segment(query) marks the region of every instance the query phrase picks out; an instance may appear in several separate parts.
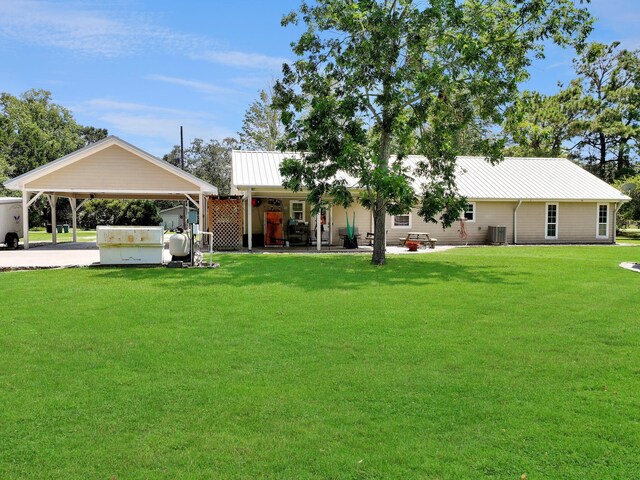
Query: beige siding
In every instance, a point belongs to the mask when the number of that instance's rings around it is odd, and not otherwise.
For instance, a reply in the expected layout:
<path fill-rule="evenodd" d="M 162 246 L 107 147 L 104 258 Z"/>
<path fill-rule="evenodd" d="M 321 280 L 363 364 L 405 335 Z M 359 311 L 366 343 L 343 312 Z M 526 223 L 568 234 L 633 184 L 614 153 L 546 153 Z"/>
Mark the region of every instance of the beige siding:
<path fill-rule="evenodd" d="M 597 202 L 560 202 L 558 209 L 558 240 L 545 240 L 546 202 L 523 202 L 518 209 L 518 244 L 590 243 L 609 243 L 613 242 L 614 204 L 609 204 L 609 230 L 607 238 L 596 238 L 597 218 Z M 442 245 L 487 244 L 489 226 L 507 226 L 507 243 L 514 244 L 513 214 L 518 202 L 486 202 L 476 201 L 475 206 L 475 221 L 464 221 L 468 238 L 464 239 L 460 237 L 460 222 L 456 221 L 450 228 L 444 230 L 440 224 L 428 223 L 418 216 L 415 208 L 411 214 L 411 227 L 407 228 L 392 227 L 392 217 L 386 218 L 387 245 L 398 245 L 407 232 L 427 232 Z M 282 201 L 281 208 L 285 222 L 290 216 L 290 205 L 291 197 L 255 197 L 262 199 L 261 206 L 251 208 L 253 219 L 252 230 L 254 234 L 263 233 L 264 212 L 274 208 L 267 203 L 267 198 L 276 198 Z M 348 209 L 349 221 L 353 219 L 353 212 L 356 213 L 355 223 L 361 236 L 361 244 L 365 243 L 365 234 L 373 230 L 370 212 L 360 205 L 355 204 Z M 333 205 L 330 217 L 332 245 L 340 245 L 339 229 L 346 227 L 345 208 Z M 315 218 L 311 217 L 309 203 L 305 201 L 305 221 L 310 222 L 310 228 L 314 228 Z"/>
<path fill-rule="evenodd" d="M 568 243 L 611 243 L 613 239 L 613 223 L 614 205 L 609 203 L 609 230 L 607 238 L 596 238 L 597 218 L 597 202 L 558 202 L 558 239 L 545 239 L 546 223 L 546 202 L 532 202 L 530 203 L 523 203 L 518 211 L 518 243 L 541 243 L 545 244 Z"/>
<path fill-rule="evenodd" d="M 613 242 L 614 217 L 614 204 L 609 204 L 609 229 L 607 238 L 596 238 L 597 218 L 597 202 L 558 202 L 558 239 L 545 239 L 546 219 L 546 202 L 523 202 L 518 209 L 518 244 L 591 243 L 609 243 Z M 507 243 L 514 243 L 514 235 L 513 214 L 518 202 L 475 202 L 475 204 L 476 217 L 474 222 L 465 221 L 467 239 L 462 239 L 460 235 L 460 222 L 455 222 L 449 229 L 444 229 L 438 224 L 427 223 L 417 215 L 416 209 L 411 214 L 411 228 L 394 228 L 391 216 L 387 220 L 387 244 L 396 245 L 409 232 L 427 232 L 441 244 L 487 244 L 489 226 L 507 226 Z"/>
<path fill-rule="evenodd" d="M 340 245 L 341 241 L 339 237 L 339 229 L 346 228 L 347 220 L 347 214 L 348 216 L 350 225 L 354 220 L 353 216 L 355 211 L 355 225 L 360 236 L 360 244 L 365 244 L 365 237 L 367 232 L 373 231 L 370 211 L 358 204 L 354 204 L 346 210 L 340 206 L 334 206 L 332 209 L 332 244 L 336 245 Z"/>
<path fill-rule="evenodd" d="M 516 206 L 516 202 L 475 202 L 475 221 L 464 221 L 467 236 L 466 240 L 461 237 L 461 226 L 458 220 L 449 228 L 445 229 L 439 224 L 428 223 L 418 216 L 416 208 L 411 212 L 411 227 L 405 228 L 393 227 L 393 217 L 387 217 L 387 244 L 392 245 L 397 245 L 407 232 L 427 232 L 441 244 L 482 244 L 487 243 L 488 233 L 488 226 L 507 226 L 507 240 L 511 244 L 513 236 L 513 210 Z"/>
<path fill-rule="evenodd" d="M 188 181 L 179 177 L 148 161 L 139 157 L 116 145 L 113 145 L 90 156 L 35 180 L 26 185 L 26 188 L 48 190 L 70 190 L 97 191 L 120 190 L 147 191 L 165 190 L 169 189 L 173 191 L 199 191 L 199 187 Z"/>

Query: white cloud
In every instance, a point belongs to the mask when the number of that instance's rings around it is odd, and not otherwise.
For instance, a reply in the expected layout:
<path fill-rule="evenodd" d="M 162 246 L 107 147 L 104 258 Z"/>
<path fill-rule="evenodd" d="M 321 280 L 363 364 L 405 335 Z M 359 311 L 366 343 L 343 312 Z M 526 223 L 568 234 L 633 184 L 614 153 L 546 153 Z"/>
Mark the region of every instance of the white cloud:
<path fill-rule="evenodd" d="M 144 104 L 106 99 L 93 99 L 86 102 L 85 103 L 89 110 L 95 110 L 102 111 L 106 110 L 115 111 L 138 112 L 150 113 L 160 115 L 167 115 L 182 116 L 186 115 L 211 116 L 207 113 L 199 113 L 183 110 Z M 88 110 L 81 106 L 77 108 L 84 110 Z"/>
<path fill-rule="evenodd" d="M 121 136 L 126 140 L 135 137 L 143 137 L 148 140 L 153 140 L 157 147 L 150 149 L 153 154 L 161 156 L 169 151 L 173 145 L 179 143 L 179 134 L 180 126 L 184 127 L 186 144 L 196 137 L 206 139 L 220 139 L 231 136 L 235 133 L 218 124 L 215 116 L 209 113 L 176 109 L 144 104 L 97 98 L 88 101 L 74 107 L 75 112 L 89 113 L 113 134 Z"/>
<path fill-rule="evenodd" d="M 213 50 L 192 56 L 192 58 L 206 60 L 211 62 L 229 66 L 248 68 L 255 68 L 280 71 L 282 64 L 288 62 L 288 59 L 281 57 L 273 57 L 260 54 L 247 53 L 236 51 L 218 51 Z"/>
<path fill-rule="evenodd" d="M 76 51 L 80 53 L 110 57 L 133 53 L 141 44 L 140 33 L 136 32 L 132 25 L 120 20 L 108 17 L 100 13 L 87 10 L 81 11 L 75 10 L 63 5 L 55 5 L 43 2 L 26 0 L 27 1 L 5 2 L 0 4 L 0 32 L 3 36 L 29 43 L 49 47 L 55 47 Z"/>
<path fill-rule="evenodd" d="M 259 54 L 234 51 L 220 51 L 216 42 L 210 38 L 182 33 L 158 26 L 145 16 L 128 11 L 118 13 L 95 8 L 90 10 L 85 3 L 70 4 L 56 3 L 37 0 L 14 0 L 12 1 L 0 1 L 0 36 L 29 44 L 69 50 L 85 55 L 104 57 L 114 57 L 136 54 L 154 49 L 184 54 L 194 59 L 202 59 L 225 65 L 259 69 L 278 69 L 286 59 Z"/>
<path fill-rule="evenodd" d="M 163 82 L 185 87 L 205 93 L 214 94 L 222 94 L 226 95 L 231 94 L 236 94 L 240 93 L 234 90 L 209 83 L 193 80 L 167 76 L 158 74 L 154 74 L 147 77 L 152 80 Z"/>
<path fill-rule="evenodd" d="M 271 85 L 275 83 L 275 80 L 273 76 L 245 76 L 243 77 L 235 77 L 230 79 L 230 82 L 234 84 L 242 87 L 249 88 L 256 91 L 266 89 Z"/>

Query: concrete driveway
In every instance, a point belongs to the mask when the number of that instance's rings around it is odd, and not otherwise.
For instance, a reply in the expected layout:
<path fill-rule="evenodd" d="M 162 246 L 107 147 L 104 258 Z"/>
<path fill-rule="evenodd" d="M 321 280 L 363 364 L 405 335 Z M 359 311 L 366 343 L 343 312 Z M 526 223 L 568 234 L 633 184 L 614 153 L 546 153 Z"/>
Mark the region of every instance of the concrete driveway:
<path fill-rule="evenodd" d="M 99 265 L 99 250 L 95 242 L 79 242 L 77 243 L 60 243 L 56 245 L 49 244 L 33 245 L 27 250 L 20 248 L 16 250 L 0 249 L 0 269 L 39 268 L 65 267 Z M 165 262 L 170 261 L 170 255 L 168 249 L 164 249 L 163 258 Z"/>

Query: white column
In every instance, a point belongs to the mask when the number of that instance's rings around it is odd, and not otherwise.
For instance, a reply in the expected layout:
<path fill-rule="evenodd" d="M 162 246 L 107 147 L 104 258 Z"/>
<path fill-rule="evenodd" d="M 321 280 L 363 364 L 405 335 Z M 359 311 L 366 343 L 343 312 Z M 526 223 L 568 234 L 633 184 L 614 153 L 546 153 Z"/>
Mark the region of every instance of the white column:
<path fill-rule="evenodd" d="M 204 193 L 200 192 L 199 197 L 199 227 L 200 231 L 207 231 L 205 228 L 205 210 L 206 206 Z M 204 241 L 205 235 L 201 235 L 200 244 L 201 248 L 204 248 Z"/>
<path fill-rule="evenodd" d="M 321 210 L 319 210 L 319 211 L 316 215 L 316 237 L 317 251 L 320 252 L 321 250 L 322 237 L 321 218 Z"/>
<path fill-rule="evenodd" d="M 57 220 L 56 203 L 57 199 L 56 195 L 47 195 L 51 210 L 52 239 L 52 244 L 57 244 Z"/>
<path fill-rule="evenodd" d="M 69 198 L 69 200 L 72 212 L 72 222 L 73 242 L 77 242 L 77 202 L 75 198 Z"/>
<path fill-rule="evenodd" d="M 252 190 L 253 189 L 249 188 L 247 194 L 248 192 L 247 201 L 247 220 L 248 248 L 249 251 L 252 251 Z"/>
<path fill-rule="evenodd" d="M 28 212 L 29 204 L 28 204 L 31 194 L 28 192 L 23 190 L 22 195 L 22 210 L 23 232 L 23 245 L 25 250 L 29 248 L 29 219 Z"/>

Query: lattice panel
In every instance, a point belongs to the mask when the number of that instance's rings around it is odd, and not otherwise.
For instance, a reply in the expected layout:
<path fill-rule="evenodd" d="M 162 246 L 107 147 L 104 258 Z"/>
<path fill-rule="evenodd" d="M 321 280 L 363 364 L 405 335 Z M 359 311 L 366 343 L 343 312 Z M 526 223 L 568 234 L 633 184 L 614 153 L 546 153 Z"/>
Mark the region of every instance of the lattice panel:
<path fill-rule="evenodd" d="M 209 197 L 209 223 L 213 237 L 213 245 L 215 249 L 240 249 L 242 244 L 242 202 L 241 198 L 223 198 Z"/>

